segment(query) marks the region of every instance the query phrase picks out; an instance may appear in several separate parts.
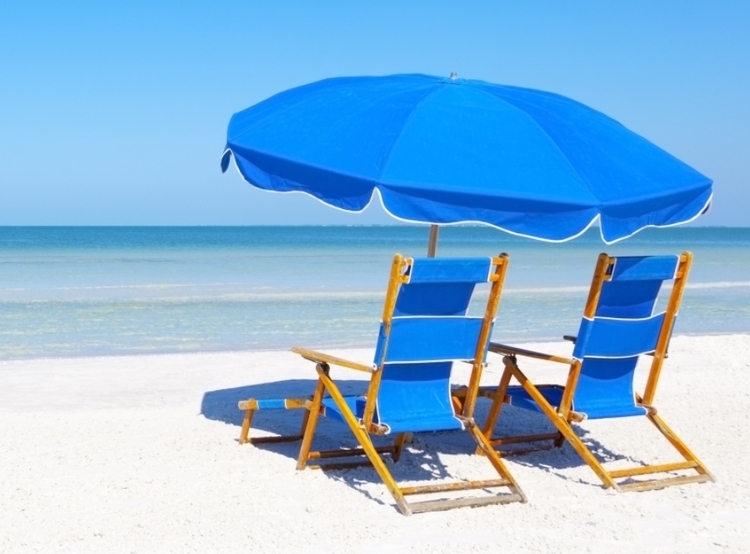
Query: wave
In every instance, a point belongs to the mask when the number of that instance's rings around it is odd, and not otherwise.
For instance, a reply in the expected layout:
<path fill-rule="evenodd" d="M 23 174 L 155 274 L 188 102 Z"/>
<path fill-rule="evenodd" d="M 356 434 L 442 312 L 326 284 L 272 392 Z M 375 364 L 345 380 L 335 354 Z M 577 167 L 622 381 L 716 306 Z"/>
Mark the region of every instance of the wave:
<path fill-rule="evenodd" d="M 588 293 L 590 286 L 561 286 L 557 287 L 541 286 L 539 287 L 506 287 L 503 291 L 503 295 L 524 294 L 545 294 Z M 723 281 L 719 282 L 688 283 L 686 289 L 722 289 L 745 288 L 750 288 L 750 281 Z M 671 288 L 671 283 L 667 283 L 663 288 L 667 289 Z"/>
<path fill-rule="evenodd" d="M 209 294 L 201 295 L 116 298 L 101 298 L 97 297 L 87 298 L 51 298 L 3 299 L 0 295 L 0 304 L 52 304 L 56 303 L 65 304 L 81 303 L 114 304 L 120 305 L 129 304 L 179 304 L 202 303 L 251 302 L 275 302 L 284 303 L 335 300 L 374 300 L 379 301 L 383 299 L 383 292 L 365 291 L 347 292 L 327 291 L 325 292 L 286 292 Z"/>
<path fill-rule="evenodd" d="M 94 295 L 86 296 L 55 297 L 54 292 L 75 292 L 122 289 L 163 291 L 173 289 L 184 289 L 190 287 L 200 289 L 230 286 L 230 284 L 214 285 L 146 284 L 141 285 L 74 287 L 58 287 L 48 292 L 44 298 L 34 297 L 34 289 L 5 288 L 0 290 L 0 304 L 83 303 L 142 304 L 173 304 L 243 302 L 277 302 L 282 303 L 323 301 L 381 301 L 384 297 L 383 290 L 342 290 L 286 291 L 274 290 L 269 286 L 252 287 L 252 291 L 220 292 L 208 290 L 202 293 L 199 289 L 195 294 L 111 297 Z M 506 287 L 502 295 L 510 296 L 535 295 L 584 295 L 589 291 L 589 286 L 572 286 Z M 687 290 L 715 290 L 745 288 L 750 288 L 750 281 L 719 281 L 721 282 L 688 283 Z M 476 291 L 479 297 L 486 297 L 487 290 Z M 13 297 L 18 293 L 31 293 L 32 296 Z"/>
<path fill-rule="evenodd" d="M 750 281 L 722 281 L 720 282 L 696 283 L 688 283 L 687 286 L 688 289 L 711 289 L 734 288 L 750 287 Z"/>
<path fill-rule="evenodd" d="M 198 284 L 192 283 L 185 284 L 175 283 L 154 283 L 119 285 L 97 285 L 51 287 L 46 290 L 55 291 L 97 290 L 111 290 L 152 289 L 189 288 L 202 288 L 240 286 L 256 289 L 267 289 L 271 286 L 250 286 L 244 283 L 236 282 L 237 283 L 229 282 L 225 283 L 202 283 Z M 33 291 L 34 289 L 17 287 L 13 288 L 0 288 L 0 293 L 5 292 Z"/>

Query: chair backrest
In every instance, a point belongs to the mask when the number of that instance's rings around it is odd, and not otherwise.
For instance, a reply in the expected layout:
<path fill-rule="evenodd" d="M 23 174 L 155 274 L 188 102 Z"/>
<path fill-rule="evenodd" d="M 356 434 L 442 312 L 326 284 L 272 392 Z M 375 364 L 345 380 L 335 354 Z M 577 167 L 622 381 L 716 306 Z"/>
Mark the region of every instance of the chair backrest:
<path fill-rule="evenodd" d="M 412 425 L 441 426 L 441 422 L 452 421 L 457 423 L 450 393 L 450 375 L 454 361 L 468 361 L 473 367 L 469 388 L 477 389 L 485 359 L 509 257 L 504 254 L 496 258 L 403 258 L 398 254 L 394 259 L 376 350 L 374 363 L 378 369 L 372 380 L 364 420 L 395 428 L 409 419 Z M 466 315 L 476 286 L 481 283 L 492 283 L 484 314 L 477 316 Z M 473 397 L 464 402 L 463 415 L 471 415 L 476 392 Z"/>
<path fill-rule="evenodd" d="M 662 362 L 666 352 L 692 258 L 688 252 L 678 256 L 609 257 L 605 254 L 600 255 L 587 304 L 576 341 L 573 358 L 580 361 L 580 372 L 574 385 L 573 409 L 591 418 L 620 417 L 645 414 L 644 406 L 652 401 Z M 638 357 L 645 354 L 652 354 L 654 358 L 644 398 L 637 399 L 632 385 Z M 673 285 L 665 311 L 655 313 L 655 307 L 664 281 L 672 281 Z"/>

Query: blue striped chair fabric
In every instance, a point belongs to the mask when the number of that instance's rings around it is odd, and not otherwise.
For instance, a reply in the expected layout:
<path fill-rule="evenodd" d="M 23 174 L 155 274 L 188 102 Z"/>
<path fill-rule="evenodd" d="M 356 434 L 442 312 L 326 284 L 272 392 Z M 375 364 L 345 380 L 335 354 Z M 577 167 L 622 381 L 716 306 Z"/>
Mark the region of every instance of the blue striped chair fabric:
<path fill-rule="evenodd" d="M 486 387 L 481 393 L 494 399 L 483 432 L 492 445 L 507 451 L 533 451 L 547 448 L 519 447 L 550 441 L 556 448 L 568 443 L 593 470 L 605 486 L 620 491 L 641 491 L 691 483 L 701 483 L 715 480 L 708 469 L 657 413 L 653 403 L 663 361 L 692 260 L 692 255 L 687 251 L 681 256 L 611 257 L 603 253 L 599 257 L 583 317 L 575 344 L 573 359 L 520 349 L 498 344 L 491 347 L 493 351 L 504 354 L 505 371 L 498 387 Z M 681 455 L 677 462 L 649 464 L 641 462 L 631 467 L 619 467 L 610 470 L 589 446 L 583 442 L 572 426 L 581 416 L 593 419 L 645 416 Z M 555 433 L 491 437 L 503 403 L 507 401 L 519 407 L 544 412 L 556 429 Z M 535 385 L 518 366 L 516 355 L 570 364 L 566 385 Z M 647 353 L 654 354 L 642 396 L 634 393 L 633 380 L 638 357 Z M 664 313 L 654 314 L 659 293 L 665 281 L 674 281 Z M 507 387 L 511 378 L 515 378 L 522 386 Z"/>
<path fill-rule="evenodd" d="M 575 390 L 572 409 L 590 419 L 623 417 L 646 414 L 646 409 L 637 404 L 633 388 L 634 373 L 639 356 L 655 350 L 664 319 L 664 313 L 653 313 L 663 282 L 674 279 L 679 262 L 679 256 L 616 257 L 608 280 L 603 283 L 594 318 L 582 318 L 572 357 L 583 362 Z M 540 410 L 520 385 L 508 388 L 511 404 L 531 409 Z M 542 393 L 553 406 L 559 406 L 562 387 L 539 387 Z"/>
<path fill-rule="evenodd" d="M 463 424 L 456 416 L 451 399 L 450 378 L 453 361 L 473 360 L 477 351 L 483 319 L 465 315 L 476 285 L 491 280 L 492 258 L 420 258 L 413 260 L 406 282 L 400 286 L 390 325 L 381 322 L 377 343 L 374 363 L 382 372 L 376 405 L 375 421 L 392 433 L 463 429 Z M 362 417 L 367 397 L 346 397 L 347 403 L 357 417 Z M 343 420 L 338 408 L 331 399 L 324 399 L 324 415 Z M 487 344 L 481 346 L 485 356 Z"/>

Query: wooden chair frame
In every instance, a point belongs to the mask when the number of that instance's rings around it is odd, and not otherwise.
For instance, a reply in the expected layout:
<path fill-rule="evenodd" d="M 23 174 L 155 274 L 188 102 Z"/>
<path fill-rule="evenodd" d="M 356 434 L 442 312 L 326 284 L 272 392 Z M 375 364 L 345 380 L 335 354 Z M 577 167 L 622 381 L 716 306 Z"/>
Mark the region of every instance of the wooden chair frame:
<path fill-rule="evenodd" d="M 454 407 L 465 428 L 477 443 L 479 449 L 488 459 L 501 478 L 476 481 L 460 481 L 420 486 L 398 486 L 381 455 L 388 452 L 394 462 L 398 461 L 408 440 L 408 433 L 398 433 L 392 446 L 374 447 L 370 435 L 385 435 L 389 429 L 374 422 L 378 394 L 387 348 L 383 350 L 382 358 L 372 367 L 311 350 L 295 347 L 292 351 L 315 363 L 318 379 L 314 394 L 308 399 L 288 399 L 289 408 L 305 408 L 300 435 L 249 439 L 248 435 L 254 410 L 258 407 L 257 401 L 252 399 L 238 404 L 246 413 L 240 437 L 240 443 L 254 443 L 302 440 L 296 468 L 338 469 L 371 465 L 389 490 L 402 514 L 407 515 L 414 513 L 443 510 L 464 506 L 473 506 L 527 501 L 525 496 L 499 456 L 477 426 L 472 416 L 482 371 L 485 366 L 486 347 L 498 307 L 508 261 L 507 254 L 491 259 L 496 271 L 490 277 L 491 289 L 475 354 L 467 394 L 461 403 L 454 402 Z M 323 411 L 323 400 L 326 394 L 333 400 L 360 447 L 325 451 L 313 451 L 312 446 L 319 417 Z M 354 414 L 330 374 L 331 365 L 370 373 L 371 377 L 366 395 L 364 412 L 361 419 Z M 413 260 L 397 254 L 393 260 L 383 313 L 384 332 L 389 335 L 398 293 L 401 285 L 408 282 L 408 270 Z M 411 502 L 407 502 L 406 496 L 484 489 L 507 488 L 509 492 L 483 497 L 470 497 Z M 357 456 L 361 460 L 345 463 L 319 463 L 324 460 Z"/>
<path fill-rule="evenodd" d="M 493 399 L 482 433 L 494 447 L 502 448 L 513 445 L 552 440 L 552 444 L 545 447 L 504 449 L 505 453 L 521 453 L 561 446 L 567 440 L 575 450 L 600 478 L 606 488 L 611 487 L 619 491 L 641 491 L 694 482 L 714 481 L 713 477 L 706 467 L 688 447 L 660 417 L 653 405 L 655 394 L 677 311 L 680 304 L 692 260 L 691 252 L 684 252 L 681 256 L 659 336 L 643 394 L 636 396 L 637 403 L 646 409 L 646 416 L 685 460 L 673 463 L 640 466 L 608 471 L 583 443 L 573 429 L 572 424 L 583 420 L 585 416 L 572 410 L 574 395 L 582 364 L 580 360 L 530 351 L 495 343 L 490 344 L 490 351 L 503 355 L 504 371 L 498 387 L 480 389 L 479 394 Z M 510 401 L 507 392 L 511 379 L 515 379 L 535 402 L 556 428 L 557 433 L 490 438 L 500 414 L 502 404 Z M 521 370 L 517 361 L 518 356 L 540 359 L 565 364 L 570 368 L 559 407 L 553 407 L 540 392 L 543 387 L 534 385 Z M 597 307 L 603 283 L 610 279 L 610 273 L 614 258 L 602 253 L 598 260 L 584 312 L 584 317 L 593 318 Z M 630 479 L 635 476 L 672 472 L 681 470 L 694 470 L 697 474 L 638 481 Z M 625 483 L 616 481 L 623 478 L 630 481 Z M 574 342 L 576 337 L 566 337 Z"/>

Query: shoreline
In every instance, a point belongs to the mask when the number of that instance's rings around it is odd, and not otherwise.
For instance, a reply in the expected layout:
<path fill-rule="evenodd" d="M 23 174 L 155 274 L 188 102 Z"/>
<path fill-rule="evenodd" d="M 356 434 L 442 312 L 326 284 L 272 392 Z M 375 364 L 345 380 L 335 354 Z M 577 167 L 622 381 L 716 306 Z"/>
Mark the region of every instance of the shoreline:
<path fill-rule="evenodd" d="M 286 353 L 294 346 L 301 346 L 294 343 L 284 350 L 276 347 L 265 349 L 261 348 L 216 350 L 176 351 L 116 353 L 87 354 L 81 355 L 74 354 L 69 356 L 61 355 L 41 356 L 0 359 L 0 366 L 26 362 L 45 361 L 50 362 L 68 360 L 89 360 L 113 358 L 135 358 L 173 356 L 206 356 L 226 354 L 231 355 L 261 353 Z M 710 337 L 750 336 L 750 331 L 744 331 L 731 332 L 720 331 L 716 332 L 674 333 L 673 340 L 679 337 L 693 338 Z M 566 342 L 552 337 L 518 341 L 512 341 L 513 345 L 524 345 L 529 348 L 535 345 L 566 344 Z M 371 348 L 367 346 L 320 346 L 314 345 L 310 348 L 325 351 L 337 351 L 342 352 L 367 350 Z"/>

